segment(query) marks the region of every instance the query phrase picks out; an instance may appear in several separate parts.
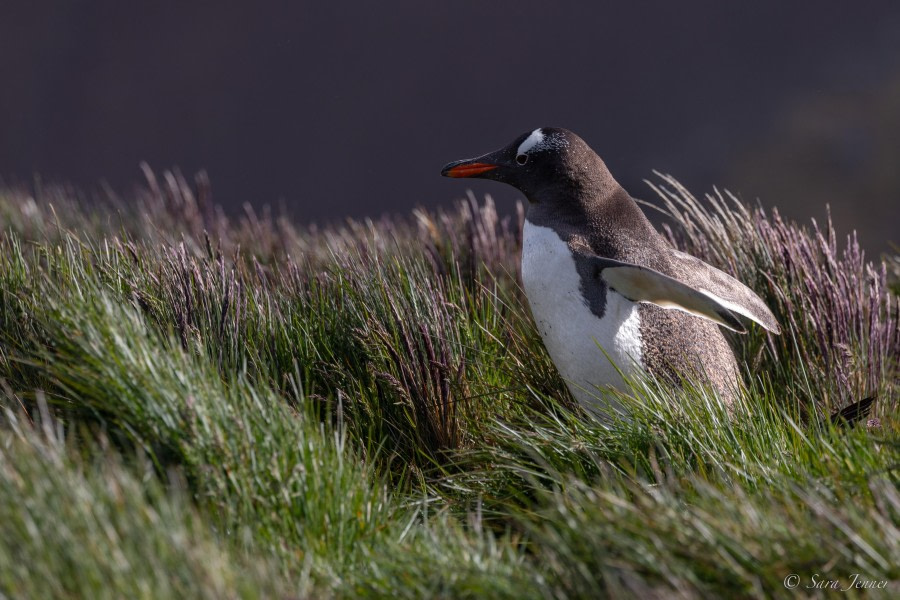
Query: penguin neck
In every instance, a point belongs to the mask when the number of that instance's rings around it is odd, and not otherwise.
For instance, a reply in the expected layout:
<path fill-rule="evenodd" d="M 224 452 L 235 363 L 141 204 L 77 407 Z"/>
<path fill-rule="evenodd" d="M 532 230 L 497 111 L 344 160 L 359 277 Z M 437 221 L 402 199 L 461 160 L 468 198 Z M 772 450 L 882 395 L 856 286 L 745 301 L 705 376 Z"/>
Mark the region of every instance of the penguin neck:
<path fill-rule="evenodd" d="M 551 184 L 528 196 L 529 203 L 526 219 L 535 225 L 553 228 L 562 238 L 567 240 L 574 235 L 580 236 L 598 252 L 605 256 L 611 256 L 612 247 L 617 245 L 617 240 L 629 238 L 652 244 L 659 235 L 638 205 L 614 178 L 600 158 L 594 155 L 594 160 L 581 160 L 577 166 L 569 169 L 565 177 L 558 178 Z"/>

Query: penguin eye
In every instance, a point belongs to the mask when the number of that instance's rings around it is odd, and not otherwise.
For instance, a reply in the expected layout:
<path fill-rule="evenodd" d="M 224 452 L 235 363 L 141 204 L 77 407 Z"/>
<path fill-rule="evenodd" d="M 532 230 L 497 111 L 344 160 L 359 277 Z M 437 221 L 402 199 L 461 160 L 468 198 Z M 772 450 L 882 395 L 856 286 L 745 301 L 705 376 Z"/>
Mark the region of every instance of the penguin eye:
<path fill-rule="evenodd" d="M 516 155 L 516 161 L 519 165 L 523 165 L 527 163 L 529 157 L 528 154 L 522 153 Z"/>

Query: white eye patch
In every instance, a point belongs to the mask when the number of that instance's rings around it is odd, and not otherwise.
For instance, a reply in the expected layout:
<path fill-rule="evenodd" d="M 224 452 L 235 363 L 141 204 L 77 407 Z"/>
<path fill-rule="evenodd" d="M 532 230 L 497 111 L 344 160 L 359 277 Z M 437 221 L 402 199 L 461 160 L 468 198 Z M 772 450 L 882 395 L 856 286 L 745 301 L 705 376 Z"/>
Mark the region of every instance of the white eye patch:
<path fill-rule="evenodd" d="M 519 146 L 517 150 L 517 154 L 524 154 L 537 147 L 544 141 L 545 137 L 541 129 L 539 128 L 533 131 Z"/>
<path fill-rule="evenodd" d="M 517 154 L 520 155 L 541 150 L 552 149 L 560 149 L 568 145 L 568 141 L 562 136 L 555 133 L 545 134 L 541 128 L 537 128 L 517 147 Z"/>

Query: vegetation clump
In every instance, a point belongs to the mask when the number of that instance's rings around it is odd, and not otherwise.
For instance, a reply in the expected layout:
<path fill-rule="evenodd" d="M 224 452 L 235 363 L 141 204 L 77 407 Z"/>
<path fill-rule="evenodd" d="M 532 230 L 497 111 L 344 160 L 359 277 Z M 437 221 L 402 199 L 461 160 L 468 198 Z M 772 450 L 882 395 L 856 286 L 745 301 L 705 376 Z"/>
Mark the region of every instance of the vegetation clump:
<path fill-rule="evenodd" d="M 900 346 L 896 256 L 866 261 L 854 237 L 840 243 L 829 222 L 805 228 L 716 192 L 701 202 L 668 176 L 653 183 L 672 243 L 743 280 L 764 298 L 785 328 L 776 338 L 757 328 L 731 339 L 745 368 L 746 390 L 731 414 L 708 388 L 688 382 L 678 391 L 641 378 L 623 398 L 633 417 L 604 425 L 575 406 L 540 342 L 517 278 L 522 212 L 501 218 L 492 203 L 470 197 L 450 209 L 322 227 L 302 227 L 270 214 L 229 217 L 213 204 L 203 176 L 190 185 L 180 174 L 147 172 L 147 185 L 128 197 L 83 203 L 68 189 L 43 189 L 38 199 L 20 190 L 0 190 L 0 561 L 0 595 L 11 597 L 506 597 L 513 598 L 794 596 L 784 582 L 794 573 L 802 586 L 821 580 L 889 582 L 870 593 L 895 596 L 900 575 L 900 443 L 897 400 Z M 827 416 L 869 395 L 878 397 L 869 420 L 847 428 Z"/>

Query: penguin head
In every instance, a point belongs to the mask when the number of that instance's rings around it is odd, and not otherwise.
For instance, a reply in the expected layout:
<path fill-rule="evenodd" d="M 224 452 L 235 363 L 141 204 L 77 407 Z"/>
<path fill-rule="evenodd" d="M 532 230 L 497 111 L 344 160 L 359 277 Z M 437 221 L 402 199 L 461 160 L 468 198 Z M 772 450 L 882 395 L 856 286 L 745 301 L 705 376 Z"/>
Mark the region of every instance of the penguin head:
<path fill-rule="evenodd" d="M 500 149 L 474 158 L 455 161 L 445 165 L 441 172 L 443 176 L 455 178 L 477 178 L 494 180 L 511 185 L 525 194 L 529 201 L 536 202 L 542 197 L 549 196 L 546 192 L 564 187 L 579 187 L 580 180 L 596 170 L 596 163 L 600 164 L 605 172 L 605 167 L 597 156 L 578 135 L 565 129 L 545 127 L 521 134 L 510 144 Z"/>

